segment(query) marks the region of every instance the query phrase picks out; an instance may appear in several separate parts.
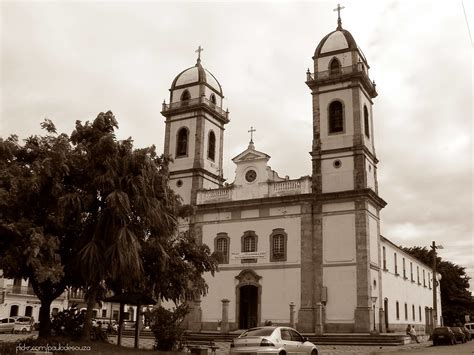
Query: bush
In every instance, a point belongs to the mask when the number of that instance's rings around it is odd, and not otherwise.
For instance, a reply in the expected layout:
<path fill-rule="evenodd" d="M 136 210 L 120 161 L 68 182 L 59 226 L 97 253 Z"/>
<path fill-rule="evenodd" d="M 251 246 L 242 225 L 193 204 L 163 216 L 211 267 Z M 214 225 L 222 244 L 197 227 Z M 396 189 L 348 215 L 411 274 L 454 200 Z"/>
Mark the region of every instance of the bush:
<path fill-rule="evenodd" d="M 79 312 L 76 308 L 70 308 L 57 313 L 57 314 L 52 317 L 52 329 L 55 335 L 64 336 L 69 337 L 73 339 L 79 339 L 82 333 L 82 330 L 84 323 L 85 316 L 83 312 Z"/>
<path fill-rule="evenodd" d="M 184 330 L 181 325 L 185 317 L 189 311 L 187 305 L 181 305 L 171 311 L 160 306 L 154 309 L 150 312 L 150 316 L 151 330 L 153 331 L 155 338 L 155 349 L 163 351 L 180 351 L 183 347 L 183 338 Z"/>

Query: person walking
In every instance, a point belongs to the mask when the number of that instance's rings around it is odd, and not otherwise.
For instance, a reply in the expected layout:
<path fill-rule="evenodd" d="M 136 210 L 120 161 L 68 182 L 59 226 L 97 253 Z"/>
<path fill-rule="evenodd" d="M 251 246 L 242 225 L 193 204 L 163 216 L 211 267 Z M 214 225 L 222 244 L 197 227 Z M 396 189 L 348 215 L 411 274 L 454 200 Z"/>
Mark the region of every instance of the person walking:
<path fill-rule="evenodd" d="M 418 344 L 419 342 L 419 341 L 417 337 L 415 328 L 413 325 L 410 330 L 410 333 L 409 334 L 412 340 L 415 340 Z"/>
<path fill-rule="evenodd" d="M 409 323 L 406 329 L 406 335 L 410 335 L 411 327 L 411 326 Z"/>

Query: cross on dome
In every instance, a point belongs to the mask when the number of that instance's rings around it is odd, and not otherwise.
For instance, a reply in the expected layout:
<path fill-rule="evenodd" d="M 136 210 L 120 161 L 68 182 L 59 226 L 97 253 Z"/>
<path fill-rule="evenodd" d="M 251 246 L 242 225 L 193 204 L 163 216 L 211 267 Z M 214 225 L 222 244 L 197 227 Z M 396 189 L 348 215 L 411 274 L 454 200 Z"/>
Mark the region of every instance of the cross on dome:
<path fill-rule="evenodd" d="M 198 56 L 197 63 L 200 63 L 201 59 L 200 60 L 200 55 L 201 53 L 204 49 L 199 45 L 197 50 L 194 52 L 198 53 Z"/>
<path fill-rule="evenodd" d="M 342 6 L 342 8 L 339 3 L 335 9 L 333 9 L 333 11 L 337 11 L 338 13 L 338 25 L 337 30 L 341 30 L 342 28 L 342 23 L 340 15 L 340 11 L 346 7 Z"/>

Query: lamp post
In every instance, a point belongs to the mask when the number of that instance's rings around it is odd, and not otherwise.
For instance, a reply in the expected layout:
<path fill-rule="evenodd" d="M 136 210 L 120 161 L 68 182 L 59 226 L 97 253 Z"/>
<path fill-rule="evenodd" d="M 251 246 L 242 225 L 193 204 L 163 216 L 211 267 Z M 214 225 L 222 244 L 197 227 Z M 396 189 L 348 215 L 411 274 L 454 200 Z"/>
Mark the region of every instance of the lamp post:
<path fill-rule="evenodd" d="M 376 304 L 377 298 L 376 296 L 372 296 L 371 298 L 373 305 L 373 316 L 374 326 L 373 331 L 375 334 L 376 330 L 376 314 L 375 316 L 376 308 Z"/>
<path fill-rule="evenodd" d="M 436 261 L 437 257 L 436 249 L 444 249 L 442 245 L 436 245 L 435 241 L 433 241 L 431 246 L 433 253 L 433 271 L 432 269 L 433 277 L 433 312 L 432 316 L 433 320 L 433 329 L 436 328 L 437 324 L 437 275 L 436 277 L 437 269 L 437 264 L 436 266 L 437 259 Z"/>

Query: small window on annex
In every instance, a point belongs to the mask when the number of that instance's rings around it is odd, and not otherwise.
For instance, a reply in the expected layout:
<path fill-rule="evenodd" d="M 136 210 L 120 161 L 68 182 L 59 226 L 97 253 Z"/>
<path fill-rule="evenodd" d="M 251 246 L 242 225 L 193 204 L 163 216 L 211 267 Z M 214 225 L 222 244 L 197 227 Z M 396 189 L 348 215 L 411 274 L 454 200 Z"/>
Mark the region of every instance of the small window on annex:
<path fill-rule="evenodd" d="M 270 262 L 279 261 L 287 261 L 287 241 L 288 237 L 284 229 L 279 228 L 274 230 L 270 236 Z"/>
<path fill-rule="evenodd" d="M 400 318 L 399 306 L 399 302 L 397 300 L 396 303 L 396 319 L 399 320 Z"/>
<path fill-rule="evenodd" d="M 344 131 L 344 126 L 343 107 L 342 103 L 339 101 L 333 101 L 329 106 L 328 115 L 329 113 L 329 123 L 328 121 L 329 128 L 329 132 L 330 134 L 335 133 L 339 133 Z"/>
<path fill-rule="evenodd" d="M 367 138 L 370 138 L 369 118 L 369 115 L 368 110 L 366 105 L 364 105 L 364 111 L 363 109 L 364 115 L 364 128 L 365 134 Z"/>
<path fill-rule="evenodd" d="M 187 156 L 188 152 L 188 129 L 184 127 L 180 129 L 179 130 L 177 134 L 176 157 L 178 157 Z"/>
<path fill-rule="evenodd" d="M 341 65 L 338 59 L 337 58 L 333 58 L 330 63 L 329 67 L 330 73 L 331 75 L 340 74 L 341 72 Z"/>
<path fill-rule="evenodd" d="M 230 239 L 227 234 L 228 233 L 218 233 L 214 241 L 214 248 L 215 252 L 219 254 L 220 258 L 221 258 L 219 262 L 221 264 L 228 264 L 229 262 L 229 253 Z"/>
<path fill-rule="evenodd" d="M 216 137 L 213 131 L 210 131 L 208 137 L 208 158 L 213 161 L 215 160 L 215 155 L 216 141 Z"/>
<path fill-rule="evenodd" d="M 252 252 L 256 252 L 257 250 L 257 246 L 258 238 L 254 231 L 246 231 L 242 237 L 241 240 L 241 251 L 245 253 Z M 257 258 L 249 258 L 245 259 L 246 258 L 242 259 L 242 263 L 253 263 L 257 262 Z"/>

